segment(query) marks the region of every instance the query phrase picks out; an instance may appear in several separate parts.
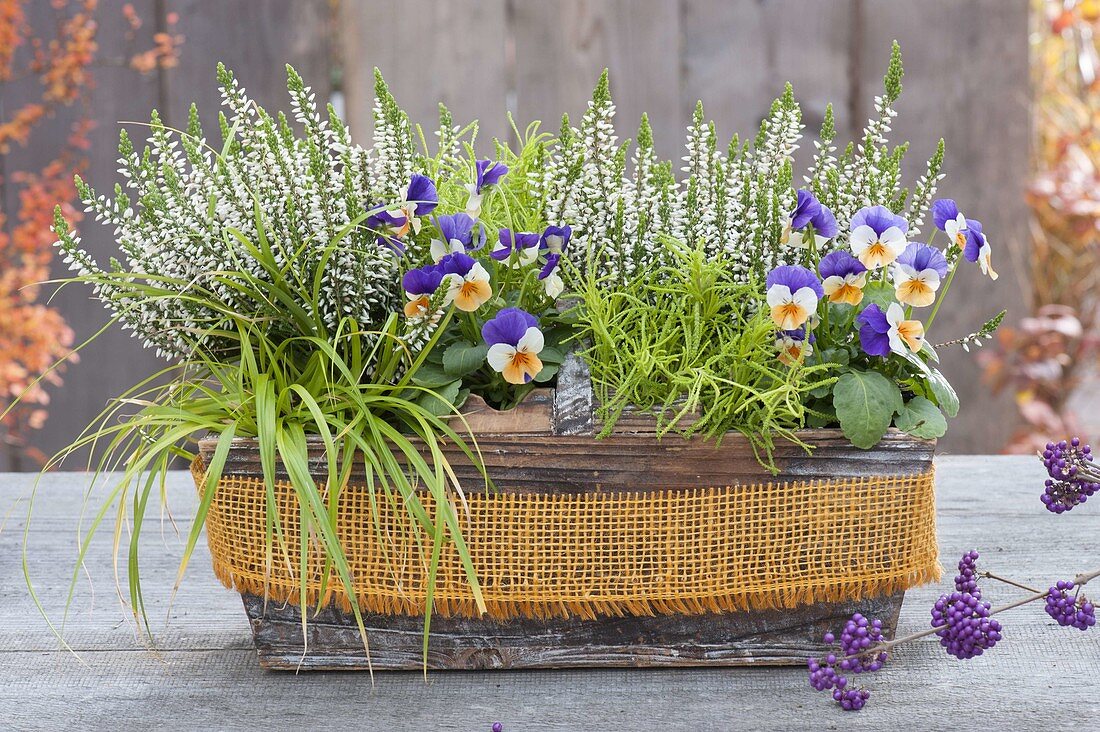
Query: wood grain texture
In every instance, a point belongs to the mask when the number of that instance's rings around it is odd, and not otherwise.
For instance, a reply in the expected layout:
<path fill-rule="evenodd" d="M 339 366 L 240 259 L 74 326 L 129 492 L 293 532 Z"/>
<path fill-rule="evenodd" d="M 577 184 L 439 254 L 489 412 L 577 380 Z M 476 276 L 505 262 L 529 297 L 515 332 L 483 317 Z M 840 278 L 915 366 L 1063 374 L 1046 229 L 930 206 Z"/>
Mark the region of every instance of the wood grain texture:
<path fill-rule="evenodd" d="M 509 140 L 509 129 L 506 116 L 508 80 L 506 55 L 510 50 L 506 26 L 505 0 L 404 0 L 398 3 L 387 0 L 356 0 L 339 3 L 339 43 L 342 50 L 344 81 L 347 92 L 348 120 L 353 136 L 364 143 L 372 132 L 373 68 L 379 66 L 399 104 L 407 111 L 413 123 L 422 124 L 428 142 L 434 141 L 433 133 L 438 127 L 438 102 L 448 105 L 457 125 L 479 120 L 479 153 L 491 154 L 493 137 Z"/>
<path fill-rule="evenodd" d="M 719 445 L 700 437 L 684 438 L 674 435 L 658 438 L 652 432 L 618 433 L 597 440 L 590 436 L 558 435 L 546 436 L 484 433 L 476 437 L 486 471 L 499 491 L 529 493 L 589 493 L 688 489 L 791 480 L 811 481 L 874 475 L 912 475 L 930 468 L 936 442 L 916 439 L 892 429 L 877 447 L 867 452 L 853 447 L 839 430 L 806 430 L 795 434 L 815 449 L 811 456 L 795 443 L 778 442 L 774 456 L 781 473 L 777 478 L 759 463 L 747 439 L 736 433 L 727 434 Z M 235 438 L 224 468 L 228 475 L 263 476 L 256 441 L 249 438 Z M 459 479 L 466 485 L 475 485 L 484 479 L 462 451 L 451 445 L 442 448 Z M 323 481 L 326 460 L 322 443 L 313 440 L 310 445 L 310 468 Z M 199 448 L 205 460 L 210 461 L 216 441 L 202 440 Z"/>
<path fill-rule="evenodd" d="M 807 687 L 805 669 L 778 667 L 730 669 L 623 669 L 444 673 L 394 672 L 375 675 L 342 673 L 276 674 L 261 671 L 239 595 L 223 588 L 213 576 L 202 540 L 173 604 L 168 604 L 183 541 L 166 525 L 162 535 L 154 518 L 147 523 L 141 568 L 157 651 L 147 649 L 115 598 L 109 530 L 92 540 L 64 634 L 77 656 L 60 648 L 22 585 L 21 554 L 27 493 L 35 476 L 0 474 L 0 576 L 8 582 L 0 601 L 0 726 L 15 730 L 92 729 L 281 729 L 292 723 L 336 728 L 455 731 L 485 730 L 498 719 L 508 731 L 574 732 L 581 729 L 690 731 L 843 729 L 858 732 L 943 730 L 944 720 L 977 716 L 987 729 L 1092 728 L 1100 717 L 1100 634 L 1057 627 L 1037 605 L 1002 615 L 1008 634 L 995 650 L 963 664 L 945 656 L 935 637 L 900 647 L 884 669 L 865 681 L 873 695 L 860 714 L 849 714 Z M 977 547 L 987 569 L 1037 587 L 1086 569 L 1100 556 L 1100 512 L 1089 505 L 1057 518 L 1038 503 L 1044 473 L 1033 457 L 937 457 L 940 547 L 945 559 Z M 59 622 L 76 554 L 74 534 L 89 477 L 55 472 L 42 479 L 27 540 L 29 573 L 50 618 Z M 941 583 L 908 591 L 899 622 L 900 634 L 927 628 L 929 605 L 952 585 L 950 571 Z M 171 473 L 166 490 L 183 538 L 198 500 L 189 474 Z M 985 595 L 999 604 L 1020 596 L 1014 589 L 986 584 Z M 88 511 L 99 508 L 109 482 L 93 491 Z M 150 517 L 162 510 L 154 495 Z M 118 566 L 125 582 L 125 555 Z"/>
<path fill-rule="evenodd" d="M 801 665 L 819 646 L 821 636 L 857 612 L 883 620 L 885 636 L 892 639 L 905 593 L 901 593 L 855 602 L 809 605 L 792 610 L 641 617 L 610 617 L 587 621 L 521 619 L 506 621 L 434 617 L 428 650 L 428 667 L 435 670 L 492 669 Z M 251 623 L 260 665 L 269 670 L 365 670 L 369 669 L 360 634 L 352 615 L 329 608 L 309 617 L 309 628 L 303 637 L 300 611 L 294 606 L 265 605 L 262 598 L 247 595 L 242 599 Z M 371 667 L 376 670 L 422 670 L 423 617 L 365 615 L 364 620 L 370 643 Z"/>

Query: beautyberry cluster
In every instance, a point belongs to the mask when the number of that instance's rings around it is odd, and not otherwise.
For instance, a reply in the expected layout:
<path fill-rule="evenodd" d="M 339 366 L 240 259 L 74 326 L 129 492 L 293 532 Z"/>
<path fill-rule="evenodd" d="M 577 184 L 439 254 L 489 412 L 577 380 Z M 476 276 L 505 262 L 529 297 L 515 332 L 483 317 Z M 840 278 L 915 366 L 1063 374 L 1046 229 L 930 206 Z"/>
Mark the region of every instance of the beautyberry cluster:
<path fill-rule="evenodd" d="M 1041 456 L 1042 461 L 1049 474 L 1041 500 L 1049 511 L 1059 514 L 1072 509 L 1100 490 L 1100 475 L 1092 465 L 1093 459 L 1091 447 L 1075 437 L 1068 441 L 1049 442 Z"/>
<path fill-rule="evenodd" d="M 1096 624 L 1095 606 L 1083 597 L 1078 598 L 1078 593 L 1073 591 L 1075 587 L 1074 583 L 1070 581 L 1060 581 L 1054 586 L 1050 587 L 1046 599 L 1045 611 L 1062 626 L 1072 626 L 1084 631 Z"/>
<path fill-rule="evenodd" d="M 833 689 L 833 699 L 846 711 L 857 711 L 863 707 L 871 693 L 865 689 L 849 688 L 846 673 L 856 674 L 880 670 L 887 659 L 886 651 L 867 653 L 885 641 L 880 620 L 870 620 L 857 612 L 847 622 L 839 637 L 839 654 L 831 653 L 823 658 L 808 660 L 810 686 L 819 691 Z M 830 631 L 823 636 L 824 643 L 830 645 L 837 643 L 838 638 Z"/>
<path fill-rule="evenodd" d="M 981 592 L 976 579 L 977 573 L 976 566 L 976 562 L 979 557 L 979 552 L 972 550 L 963 555 L 958 564 L 959 573 L 955 579 L 955 587 L 958 592 L 967 593 L 977 598 L 981 599 Z"/>
<path fill-rule="evenodd" d="M 951 656 L 964 660 L 980 655 L 986 650 L 993 647 L 1002 637 L 1002 627 L 998 621 L 990 617 L 990 603 L 982 601 L 980 597 L 967 592 L 956 591 L 948 595 L 941 596 L 931 610 L 931 624 L 940 639 L 940 643 Z"/>

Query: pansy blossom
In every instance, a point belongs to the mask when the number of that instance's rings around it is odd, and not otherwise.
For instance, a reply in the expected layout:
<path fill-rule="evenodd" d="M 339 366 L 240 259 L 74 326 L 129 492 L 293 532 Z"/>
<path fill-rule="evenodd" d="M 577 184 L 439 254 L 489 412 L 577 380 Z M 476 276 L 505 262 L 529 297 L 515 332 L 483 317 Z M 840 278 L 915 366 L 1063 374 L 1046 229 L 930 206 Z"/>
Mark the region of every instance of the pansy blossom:
<path fill-rule="evenodd" d="M 433 237 L 430 244 L 430 253 L 433 261 L 438 262 L 447 254 L 455 252 L 465 253 L 469 251 L 474 251 L 484 246 L 485 240 L 484 227 L 480 228 L 480 237 L 477 245 L 473 245 L 473 228 L 476 221 L 464 212 L 451 215 L 436 216 L 435 222 L 440 232 L 440 238 Z"/>
<path fill-rule="evenodd" d="M 797 237 L 792 237 L 792 232 L 803 232 L 809 227 L 813 229 L 816 245 L 821 246 L 837 235 L 838 229 L 835 217 L 832 211 L 817 200 L 810 191 L 800 188 L 797 192 L 797 200 L 795 209 L 790 215 L 783 236 L 782 242 L 802 247 L 806 247 L 805 236 Z"/>
<path fill-rule="evenodd" d="M 891 352 L 903 354 L 908 350 L 915 353 L 920 351 L 924 343 L 924 325 L 918 320 L 907 320 L 902 307 L 897 303 L 891 303 L 885 312 L 876 304 L 872 303 L 861 312 L 857 319 L 860 324 L 860 343 L 864 352 L 873 356 L 888 357 Z"/>
<path fill-rule="evenodd" d="M 470 216 L 476 218 L 480 216 L 482 200 L 485 189 L 497 184 L 503 176 L 507 174 L 509 170 L 507 166 L 502 163 L 486 159 L 475 161 L 475 181 L 466 185 L 469 195 L 466 207 L 466 213 Z"/>
<path fill-rule="evenodd" d="M 785 365 L 792 366 L 802 362 L 807 357 L 813 353 L 813 344 L 816 338 L 811 331 L 807 339 L 807 329 L 805 325 L 796 329 L 778 332 L 775 344 L 776 348 L 779 353 L 778 360 Z"/>
<path fill-rule="evenodd" d="M 561 254 L 557 253 L 552 253 L 547 256 L 546 262 L 540 271 L 538 279 L 543 282 L 544 289 L 547 296 L 552 299 L 559 297 L 564 290 L 564 283 L 557 270 L 561 259 Z"/>
<path fill-rule="evenodd" d="M 905 249 L 907 245 L 908 222 L 903 218 L 894 214 L 883 206 L 864 207 L 854 215 L 851 222 L 850 244 L 854 254 L 868 269 L 877 270 L 892 263 Z"/>
<path fill-rule="evenodd" d="M 991 263 L 991 248 L 983 232 L 981 223 L 974 219 L 965 218 L 959 210 L 955 201 L 951 199 L 940 199 L 932 202 L 932 212 L 935 226 L 946 233 L 953 244 L 961 248 L 964 258 L 971 262 L 978 262 L 983 273 L 995 281 L 999 275 L 993 270 Z"/>
<path fill-rule="evenodd" d="M 567 247 L 571 238 L 572 231 L 570 226 L 548 226 L 541 236 L 540 247 L 547 250 L 552 254 L 562 254 Z"/>
<path fill-rule="evenodd" d="M 528 383 L 544 368 L 538 355 L 543 349 L 544 339 L 536 317 L 518 308 L 503 308 L 494 318 L 486 322 L 482 328 L 482 336 L 488 346 L 487 361 L 494 370 L 502 374 L 507 383 L 520 385 Z"/>
<path fill-rule="evenodd" d="M 443 273 L 443 283 L 446 288 L 444 303 L 449 305 L 453 302 L 458 309 L 467 312 L 475 311 L 492 297 L 492 289 L 489 283 L 490 276 L 481 264 L 465 253 L 456 252 L 445 255 L 437 265 Z"/>
<path fill-rule="evenodd" d="M 825 255 L 819 263 L 818 270 L 822 280 L 822 289 L 830 302 L 857 305 L 861 303 L 863 298 L 863 289 L 866 285 L 867 269 L 862 263 L 846 251 L 838 250 Z"/>
<path fill-rule="evenodd" d="M 511 262 L 513 267 L 528 266 L 537 260 L 540 248 L 541 236 L 537 233 L 513 232 L 506 228 L 499 230 L 497 247 L 489 254 L 498 261 L 508 261 L 514 253 L 518 255 Z"/>
<path fill-rule="evenodd" d="M 428 311 L 431 296 L 438 290 L 445 273 L 437 266 L 433 265 L 411 270 L 404 275 L 402 279 L 403 288 L 409 301 L 404 307 L 404 314 L 409 318 L 425 315 Z"/>
<path fill-rule="evenodd" d="M 812 271 L 804 267 L 791 265 L 775 267 L 768 275 L 766 282 L 767 292 L 767 301 L 771 310 L 771 317 L 780 330 L 793 330 L 805 324 L 816 310 L 819 301 L 824 295 L 821 283 Z"/>
<path fill-rule="evenodd" d="M 939 249 L 923 243 L 915 242 L 909 244 L 893 265 L 893 278 L 896 299 L 902 304 L 917 307 L 925 307 L 933 303 L 941 281 L 947 274 L 948 266 L 946 259 Z"/>
<path fill-rule="evenodd" d="M 434 183 L 426 176 L 414 173 L 407 188 L 402 193 L 400 203 L 395 211 L 383 210 L 368 217 L 365 223 L 367 227 L 377 232 L 379 245 L 387 245 L 400 252 L 404 252 L 404 245 L 401 241 L 410 231 L 415 234 L 420 231 L 421 221 L 419 217 L 430 214 L 438 205 L 438 195 Z"/>

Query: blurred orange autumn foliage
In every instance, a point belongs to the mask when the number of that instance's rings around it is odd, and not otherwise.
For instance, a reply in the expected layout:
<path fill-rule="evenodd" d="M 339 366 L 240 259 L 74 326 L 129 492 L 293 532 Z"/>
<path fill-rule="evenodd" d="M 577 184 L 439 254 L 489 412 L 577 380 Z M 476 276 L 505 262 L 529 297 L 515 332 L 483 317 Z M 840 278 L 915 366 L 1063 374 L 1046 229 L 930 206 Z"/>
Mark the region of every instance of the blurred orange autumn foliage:
<path fill-rule="evenodd" d="M 42 283 L 49 278 L 54 238 L 50 230 L 54 204 L 61 201 L 68 220 L 79 221 L 82 213 L 71 205 L 75 199 L 73 175 L 84 170 L 92 123 L 87 114 L 97 66 L 123 63 L 143 74 L 174 65 L 182 38 L 167 32 L 155 34 L 152 49 L 129 49 L 121 61 L 102 58 L 97 41 L 97 0 L 49 0 L 53 23 L 48 32 L 31 27 L 26 0 L 0 0 L 0 91 L 19 83 L 24 103 L 0 115 L 0 205 L 10 205 L 10 211 L 0 210 L 0 414 L 21 394 L 21 403 L 0 420 L 0 444 L 5 444 L 17 463 L 19 454 L 41 462 L 45 457 L 27 445 L 27 431 L 40 428 L 46 419 L 49 394 L 45 386 L 60 384 L 60 368 L 50 371 L 51 366 L 71 352 L 74 334 L 57 311 L 42 300 Z M 68 136 L 30 170 L 13 170 L 10 154 L 14 147 L 27 147 L 41 123 L 62 113 L 71 118 Z M 143 22 L 128 3 L 121 11 L 131 30 L 130 41 Z M 176 14 L 169 14 L 167 28 L 175 26 Z M 76 361 L 75 353 L 66 360 Z"/>

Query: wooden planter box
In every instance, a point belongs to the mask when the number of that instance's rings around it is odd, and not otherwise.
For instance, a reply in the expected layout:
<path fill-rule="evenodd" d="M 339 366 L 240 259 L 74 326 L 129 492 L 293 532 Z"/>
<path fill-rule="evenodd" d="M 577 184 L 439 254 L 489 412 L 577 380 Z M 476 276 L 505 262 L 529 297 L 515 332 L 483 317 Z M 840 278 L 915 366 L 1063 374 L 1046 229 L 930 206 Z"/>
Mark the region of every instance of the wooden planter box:
<path fill-rule="evenodd" d="M 657 439 L 652 418 L 626 417 L 607 438 L 594 439 L 590 390 L 537 391 L 514 412 L 497 413 L 475 399 L 465 410 L 497 493 L 471 495 L 464 530 L 490 610 L 489 617 L 474 613 L 456 559 L 439 582 L 427 664 L 433 669 L 800 664 L 820 649 L 820 637 L 856 612 L 883 620 L 885 635 L 892 638 L 905 589 L 937 577 L 932 460 L 935 443 L 892 431 L 873 451 L 856 450 L 836 430 L 806 430 L 798 436 L 815 448 L 810 455 L 794 444 L 777 443 L 778 478 L 761 467 L 744 437 L 730 433 L 719 443 L 673 435 Z M 256 441 L 236 439 L 206 523 L 218 578 L 241 592 L 264 669 L 367 669 L 367 661 L 353 616 L 340 597 L 323 596 L 321 612 L 310 609 L 305 640 L 293 591 L 264 600 L 255 579 L 263 558 L 241 550 L 263 529 L 264 491 Z M 416 561 L 407 563 L 392 581 L 368 557 L 377 541 L 345 543 L 359 592 L 378 601 L 364 611 L 372 669 L 422 669 L 422 586 Z M 341 494 L 341 531 L 354 532 L 374 522 L 366 515 L 364 489 L 349 487 Z M 456 450 L 445 451 L 464 486 L 478 485 L 477 470 Z M 279 502 L 288 527 L 294 525 L 289 491 L 285 486 Z M 322 476 L 323 447 L 314 442 L 310 458 Z M 215 442 L 203 441 L 199 451 L 208 461 Z"/>

